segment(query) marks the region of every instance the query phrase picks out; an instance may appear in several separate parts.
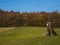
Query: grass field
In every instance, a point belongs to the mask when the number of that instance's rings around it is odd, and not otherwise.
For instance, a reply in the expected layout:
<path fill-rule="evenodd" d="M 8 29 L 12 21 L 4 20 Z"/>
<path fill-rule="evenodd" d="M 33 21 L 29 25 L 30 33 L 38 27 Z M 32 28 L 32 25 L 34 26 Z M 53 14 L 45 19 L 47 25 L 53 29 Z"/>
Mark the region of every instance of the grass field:
<path fill-rule="evenodd" d="M 60 28 L 55 28 L 56 33 L 57 31 L 58 36 L 47 36 L 46 33 L 47 29 L 46 31 L 46 27 L 9 27 L 5 28 L 0 28 L 0 45 L 60 45 Z"/>

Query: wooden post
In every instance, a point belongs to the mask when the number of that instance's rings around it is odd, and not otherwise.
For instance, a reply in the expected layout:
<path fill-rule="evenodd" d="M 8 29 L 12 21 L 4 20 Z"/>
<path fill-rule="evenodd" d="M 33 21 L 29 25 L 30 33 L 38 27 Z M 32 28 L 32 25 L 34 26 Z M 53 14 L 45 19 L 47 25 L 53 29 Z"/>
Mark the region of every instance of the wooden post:
<path fill-rule="evenodd" d="M 47 21 L 47 35 L 49 36 L 53 35 L 57 35 L 55 31 L 54 30 L 54 24 L 53 23 L 49 21 L 48 23 Z"/>
<path fill-rule="evenodd" d="M 47 22 L 47 35 L 51 36 L 51 22 Z"/>

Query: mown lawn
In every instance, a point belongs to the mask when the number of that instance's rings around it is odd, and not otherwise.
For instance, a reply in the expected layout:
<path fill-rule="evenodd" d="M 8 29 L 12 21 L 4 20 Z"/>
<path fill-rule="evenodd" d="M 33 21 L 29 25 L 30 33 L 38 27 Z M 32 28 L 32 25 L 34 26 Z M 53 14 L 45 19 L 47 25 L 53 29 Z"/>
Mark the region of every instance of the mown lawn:
<path fill-rule="evenodd" d="M 60 45 L 60 28 L 55 28 L 56 33 L 57 31 L 58 36 L 47 36 L 46 33 L 47 33 L 46 30 L 47 32 L 46 27 L 8 27 L 6 28 L 0 28 L 0 45 Z"/>

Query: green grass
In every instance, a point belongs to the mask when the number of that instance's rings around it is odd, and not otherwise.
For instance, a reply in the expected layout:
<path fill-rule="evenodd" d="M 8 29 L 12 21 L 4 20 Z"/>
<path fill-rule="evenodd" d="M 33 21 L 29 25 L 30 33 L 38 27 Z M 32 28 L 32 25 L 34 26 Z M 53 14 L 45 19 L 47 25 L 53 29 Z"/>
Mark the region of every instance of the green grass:
<path fill-rule="evenodd" d="M 57 31 L 58 36 L 47 36 L 46 33 L 47 29 L 46 31 L 46 27 L 10 27 L 6 28 L 0 28 L 0 45 L 60 45 L 60 28 L 55 28 L 56 33 Z"/>

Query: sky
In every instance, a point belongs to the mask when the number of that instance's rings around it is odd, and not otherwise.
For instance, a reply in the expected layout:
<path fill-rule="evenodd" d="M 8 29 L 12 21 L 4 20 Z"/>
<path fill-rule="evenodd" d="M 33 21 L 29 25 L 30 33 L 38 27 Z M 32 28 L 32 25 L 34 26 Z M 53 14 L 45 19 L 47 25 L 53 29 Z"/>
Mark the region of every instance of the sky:
<path fill-rule="evenodd" d="M 0 9 L 7 11 L 11 11 L 11 10 L 15 11 L 24 12 L 42 12 L 40 11 L 50 12 L 58 10 L 60 13 L 60 0 L 0 0 Z"/>

